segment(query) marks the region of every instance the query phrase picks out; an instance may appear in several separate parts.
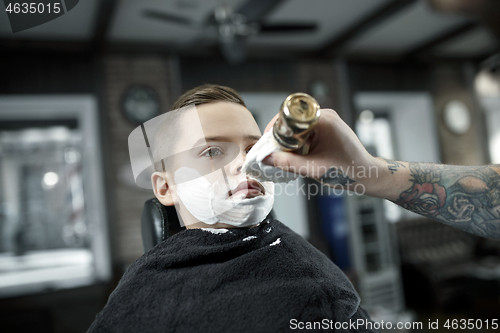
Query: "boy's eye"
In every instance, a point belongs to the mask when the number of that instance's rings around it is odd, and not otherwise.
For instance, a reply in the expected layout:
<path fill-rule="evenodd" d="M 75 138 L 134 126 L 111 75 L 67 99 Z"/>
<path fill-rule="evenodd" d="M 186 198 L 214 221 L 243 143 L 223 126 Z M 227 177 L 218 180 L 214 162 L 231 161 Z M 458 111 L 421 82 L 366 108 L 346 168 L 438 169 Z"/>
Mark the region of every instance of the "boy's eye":
<path fill-rule="evenodd" d="M 222 149 L 221 149 L 217 147 L 209 147 L 209 148 L 203 151 L 200 155 L 201 157 L 205 157 L 212 158 L 222 155 L 223 153 Z"/>
<path fill-rule="evenodd" d="M 251 147 L 252 149 L 254 145 L 253 145 L 249 147 L 248 147 L 245 152 L 246 152 L 247 155 L 251 149 Z"/>

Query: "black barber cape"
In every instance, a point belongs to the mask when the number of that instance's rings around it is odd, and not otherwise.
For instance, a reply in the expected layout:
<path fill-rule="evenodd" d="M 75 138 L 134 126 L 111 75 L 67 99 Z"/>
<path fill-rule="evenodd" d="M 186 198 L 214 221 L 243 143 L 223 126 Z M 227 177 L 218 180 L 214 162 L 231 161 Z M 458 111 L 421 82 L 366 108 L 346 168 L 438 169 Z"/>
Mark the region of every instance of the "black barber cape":
<path fill-rule="evenodd" d="M 174 235 L 147 252 L 130 266 L 109 298 L 106 306 L 97 316 L 88 332 L 146 333 L 151 332 L 274 332 L 301 331 L 318 321 L 323 326 L 316 331 L 329 331 L 342 323 L 346 331 L 366 332 L 365 327 L 348 328 L 349 321 L 359 323 L 370 320 L 365 311 L 359 307 L 360 299 L 352 285 L 342 271 L 325 256 L 301 237 L 277 220 L 268 220 L 253 228 L 230 229 L 224 233 L 213 233 L 207 229 L 188 229 Z"/>

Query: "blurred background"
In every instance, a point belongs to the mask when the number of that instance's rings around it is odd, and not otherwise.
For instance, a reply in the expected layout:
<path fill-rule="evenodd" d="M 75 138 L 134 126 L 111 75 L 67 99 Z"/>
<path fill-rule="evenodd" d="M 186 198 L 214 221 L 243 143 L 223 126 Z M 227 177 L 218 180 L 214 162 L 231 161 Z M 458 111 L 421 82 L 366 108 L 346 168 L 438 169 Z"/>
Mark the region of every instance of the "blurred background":
<path fill-rule="evenodd" d="M 128 265 L 143 254 L 140 221 L 143 204 L 154 195 L 134 184 L 128 153 L 127 137 L 135 127 L 169 109 L 180 93 L 203 83 L 227 84 L 240 92 L 262 129 L 277 111 L 288 94 L 300 91 L 313 95 L 324 108 L 334 108 L 355 131 L 372 154 L 394 159 L 471 165 L 500 164 L 500 2 L 496 0 L 275 0 L 74 0 L 62 2 L 67 12 L 53 21 L 13 34 L 2 4 L 0 12 L 0 332 L 85 332 L 104 305 Z M 500 243 L 476 237 L 404 211 L 391 203 L 372 198 L 323 192 L 308 199 L 301 194 L 277 196 L 275 208 L 276 215 L 339 265 L 355 285 L 374 320 L 423 322 L 425 332 L 428 320 L 477 319 L 487 320 L 500 317 Z M 309 184 L 303 178 L 296 185 Z"/>

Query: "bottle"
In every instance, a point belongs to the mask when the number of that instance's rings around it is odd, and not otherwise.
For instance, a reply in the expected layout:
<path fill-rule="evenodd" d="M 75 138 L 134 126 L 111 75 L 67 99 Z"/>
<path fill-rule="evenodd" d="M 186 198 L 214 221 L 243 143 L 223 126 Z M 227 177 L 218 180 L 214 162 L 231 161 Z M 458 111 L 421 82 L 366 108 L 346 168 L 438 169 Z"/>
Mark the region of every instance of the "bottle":
<path fill-rule="evenodd" d="M 280 146 L 286 151 L 298 151 L 303 147 L 302 154 L 307 154 L 308 147 L 305 145 L 313 128 L 318 122 L 321 113 L 319 103 L 311 96 L 305 93 L 295 93 L 288 96 L 283 103 L 280 109 L 278 120 L 274 123 L 273 132 L 274 137 Z"/>

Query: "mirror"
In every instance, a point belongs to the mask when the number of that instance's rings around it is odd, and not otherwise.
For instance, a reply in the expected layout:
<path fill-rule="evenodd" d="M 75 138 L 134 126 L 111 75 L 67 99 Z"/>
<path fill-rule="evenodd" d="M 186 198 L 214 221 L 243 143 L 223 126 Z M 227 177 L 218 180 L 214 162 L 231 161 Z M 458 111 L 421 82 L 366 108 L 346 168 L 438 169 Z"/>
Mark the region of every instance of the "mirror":
<path fill-rule="evenodd" d="M 108 279 L 110 274 L 107 235 L 105 224 L 101 172 L 95 103 L 91 97 L 68 98 L 64 97 L 28 97 L 18 98 L 0 98 L 0 276 L 0 297 L 86 285 Z M 51 111 L 40 112 L 43 108 Z"/>

